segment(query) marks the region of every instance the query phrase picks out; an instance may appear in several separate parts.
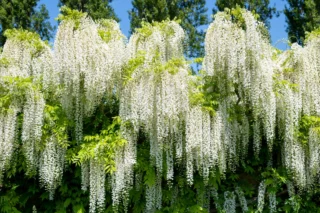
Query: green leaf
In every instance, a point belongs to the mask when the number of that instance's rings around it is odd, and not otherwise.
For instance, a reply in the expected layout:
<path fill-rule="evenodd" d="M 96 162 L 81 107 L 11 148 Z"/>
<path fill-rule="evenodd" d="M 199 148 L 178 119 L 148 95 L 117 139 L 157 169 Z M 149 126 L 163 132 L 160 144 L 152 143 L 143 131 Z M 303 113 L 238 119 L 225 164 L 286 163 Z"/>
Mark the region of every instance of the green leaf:
<path fill-rule="evenodd" d="M 67 198 L 64 203 L 64 207 L 67 208 L 71 202 L 71 199 L 69 198 Z"/>

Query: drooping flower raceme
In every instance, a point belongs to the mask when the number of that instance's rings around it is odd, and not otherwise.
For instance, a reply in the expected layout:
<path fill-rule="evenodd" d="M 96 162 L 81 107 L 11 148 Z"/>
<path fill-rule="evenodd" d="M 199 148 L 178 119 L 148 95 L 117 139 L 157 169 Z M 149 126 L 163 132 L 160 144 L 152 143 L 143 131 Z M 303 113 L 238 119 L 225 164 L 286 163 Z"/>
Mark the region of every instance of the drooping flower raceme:
<path fill-rule="evenodd" d="M 15 144 L 17 128 L 16 122 L 17 120 L 17 114 L 19 110 L 16 106 L 12 105 L 13 106 L 10 106 L 8 111 L 2 111 L 1 109 L 0 116 L 0 184 L 2 181 L 2 177 L 5 170 L 10 164 L 10 162 L 13 152 Z"/>
<path fill-rule="evenodd" d="M 167 180 L 173 180 L 173 155 L 175 146 L 174 142 L 177 141 L 181 156 L 182 142 L 182 137 L 184 129 L 183 123 L 189 106 L 188 97 L 188 67 L 184 61 L 183 56 L 182 44 L 184 37 L 184 33 L 181 27 L 173 21 L 169 22 L 158 23 L 152 26 L 147 24 L 131 36 L 127 49 L 129 61 L 125 68 L 123 85 L 120 96 L 120 116 L 122 120 L 131 122 L 135 131 L 143 128 L 149 136 L 151 162 L 157 167 L 157 176 L 161 178 L 163 171 L 163 156 L 166 155 L 167 171 Z M 149 210 L 161 207 L 161 201 L 155 201 L 156 198 L 161 191 L 157 190 L 158 186 L 149 186 L 147 193 L 147 207 Z M 129 167 L 124 163 L 129 163 L 133 165 L 134 161 L 128 160 L 116 165 L 121 172 L 122 168 Z M 119 182 L 120 185 L 116 185 L 114 190 L 119 191 L 118 188 L 125 184 Z M 130 159 L 137 154 L 129 153 L 126 154 Z M 136 146 L 134 141 L 129 146 Z M 130 142 L 131 143 L 132 139 L 128 138 Z M 151 205 L 152 202 L 155 206 Z"/>
<path fill-rule="evenodd" d="M 225 212 L 234 213 L 236 212 L 236 205 L 235 196 L 234 192 L 225 191 L 224 196 L 225 200 L 223 208 Z"/>
<path fill-rule="evenodd" d="M 238 196 L 239 201 L 243 212 L 247 212 L 248 210 L 246 198 L 245 199 L 244 193 L 240 187 L 237 187 L 235 191 Z"/>
<path fill-rule="evenodd" d="M 75 135 L 78 142 L 82 142 L 82 137 L 83 121 L 84 117 L 89 116 L 93 113 L 97 105 L 101 103 L 102 99 L 105 95 L 109 97 L 116 92 L 115 88 L 125 56 L 125 47 L 124 38 L 117 23 L 111 20 L 102 20 L 95 22 L 83 13 L 77 20 L 69 19 L 63 20 L 59 26 L 54 46 L 54 61 L 56 71 L 60 76 L 60 82 L 63 86 L 62 99 L 62 106 L 66 111 L 68 116 L 75 121 Z M 82 165 L 82 188 L 86 190 L 88 183 L 90 186 L 90 213 L 103 207 L 105 194 L 104 187 L 99 185 L 105 181 L 103 175 L 104 171 L 98 163 L 90 162 L 89 165 Z"/>
<path fill-rule="evenodd" d="M 90 209 L 90 213 L 95 213 L 96 211 L 101 212 L 105 211 L 104 210 L 105 200 L 105 176 L 104 165 L 100 163 L 96 160 L 90 160 Z"/>
<path fill-rule="evenodd" d="M 274 68 L 272 60 L 272 50 L 268 40 L 264 37 L 259 29 L 264 27 L 262 23 L 258 22 L 251 13 L 241 9 L 241 18 L 232 18 L 232 15 L 227 13 L 217 13 L 215 17 L 215 21 L 210 25 L 206 35 L 205 44 L 205 51 L 204 68 L 206 72 L 206 76 L 211 76 L 216 79 L 214 87 L 220 96 L 220 100 L 222 120 L 226 121 L 225 130 L 226 152 L 229 156 L 226 158 L 230 161 L 229 166 L 236 164 L 237 159 L 247 151 L 241 154 L 241 150 L 248 150 L 247 142 L 241 144 L 240 141 L 248 141 L 248 138 L 244 140 L 239 138 L 239 133 L 243 132 L 248 136 L 247 106 L 252 107 L 252 115 L 254 123 L 253 128 L 255 154 L 258 156 L 261 144 L 261 138 L 265 137 L 271 150 L 275 130 L 276 114 L 276 102 L 275 95 L 273 91 L 273 78 Z M 242 111 L 239 118 L 235 118 L 229 113 L 225 113 L 231 109 L 237 109 Z M 238 148 L 236 144 L 240 144 Z"/>
<path fill-rule="evenodd" d="M 52 57 L 51 50 L 45 42 L 41 41 L 40 36 L 34 33 L 23 30 L 14 29 L 6 31 L 7 40 L 0 58 L 0 83 L 3 88 L 2 95 L 4 94 L 11 98 L 7 101 L 16 107 L 13 114 L 16 116 L 18 112 L 23 112 L 23 118 L 21 138 L 23 151 L 27 160 L 28 170 L 30 172 L 35 172 L 38 166 L 39 154 L 39 143 L 42 136 L 43 114 L 45 102 L 42 91 L 40 90 L 41 84 L 48 85 L 52 83 Z M 12 111 L 11 106 L 9 106 L 9 111 Z M 2 103 L 2 106 L 6 106 L 6 103 Z M 14 118 L 15 122 L 18 118 Z"/>
<path fill-rule="evenodd" d="M 301 190 L 311 186 L 315 181 L 314 177 L 319 174 L 316 164 L 318 153 L 318 133 L 311 128 L 309 131 L 309 138 L 307 147 L 298 136 L 297 131 L 299 129 L 300 121 L 311 116 L 319 116 L 320 103 L 319 94 L 319 82 L 320 84 L 319 67 L 320 62 L 316 55 L 319 54 L 319 48 L 320 38 L 311 36 L 307 41 L 305 47 L 302 47 L 297 44 L 293 44 L 291 50 L 281 53 L 276 62 L 277 70 L 277 80 L 275 81 L 277 96 L 277 122 L 279 133 L 284 139 L 284 143 L 282 153 L 284 165 L 292 176 L 295 183 Z"/>
<path fill-rule="evenodd" d="M 258 212 L 262 212 L 264 207 L 265 199 L 266 185 L 264 181 L 263 181 L 259 184 L 258 195 L 258 203 L 257 210 Z"/>
<path fill-rule="evenodd" d="M 275 192 L 271 192 L 268 194 L 269 200 L 269 205 L 270 211 L 271 213 L 276 212 L 277 212 L 276 203 L 277 205 L 276 196 Z"/>
<path fill-rule="evenodd" d="M 41 154 L 39 161 L 39 170 L 40 182 L 49 192 L 49 199 L 53 201 L 55 189 L 59 186 L 62 179 L 63 172 L 65 160 L 65 155 L 66 149 L 60 146 L 55 135 L 51 135 L 48 139 L 47 137 L 45 148 Z"/>
<path fill-rule="evenodd" d="M 21 139 L 23 143 L 23 148 L 27 161 L 29 172 L 34 172 L 39 164 L 39 154 L 40 150 L 39 150 L 42 134 L 42 127 L 44 118 L 43 118 L 45 103 L 44 99 L 42 94 L 35 90 L 29 89 L 26 94 L 26 102 L 23 108 L 23 116 L 24 114 L 22 129 Z"/>
<path fill-rule="evenodd" d="M 100 102 L 105 93 L 112 95 L 115 84 L 116 75 L 120 69 L 124 58 L 124 39 L 117 23 L 113 21 L 105 20 L 96 23 L 84 14 L 76 20 L 70 19 L 63 20 L 59 26 L 56 39 L 54 45 L 54 67 L 59 75 L 60 81 L 64 88 L 61 101 L 63 106 L 69 117 L 75 120 L 76 125 L 75 129 L 77 142 L 82 141 L 83 116 L 90 116 Z M 107 39 L 105 33 L 109 33 L 109 39 Z"/>

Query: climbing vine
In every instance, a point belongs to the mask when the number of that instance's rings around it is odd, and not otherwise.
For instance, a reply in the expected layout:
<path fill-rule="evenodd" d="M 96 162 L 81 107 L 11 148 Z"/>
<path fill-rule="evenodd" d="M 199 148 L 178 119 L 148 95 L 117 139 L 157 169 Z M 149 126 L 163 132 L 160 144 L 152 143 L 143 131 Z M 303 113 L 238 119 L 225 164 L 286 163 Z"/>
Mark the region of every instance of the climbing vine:
<path fill-rule="evenodd" d="M 291 49 L 283 52 L 273 48 L 264 33 L 265 26 L 251 12 L 238 8 L 217 13 L 214 21 L 208 28 L 205 41 L 205 57 L 194 61 L 202 64 L 202 68 L 197 75 L 192 74 L 189 63 L 183 55 L 185 33 L 177 22 L 168 20 L 160 23 L 145 23 L 127 40 L 114 20 L 93 20 L 84 13 L 64 7 L 59 17 L 60 25 L 52 48 L 36 34 L 20 29 L 6 31 L 7 41 L 0 55 L 0 212 L 209 212 L 317 212 L 319 208 L 320 144 L 320 39 L 318 30 L 309 34 L 305 47 L 293 44 Z"/>

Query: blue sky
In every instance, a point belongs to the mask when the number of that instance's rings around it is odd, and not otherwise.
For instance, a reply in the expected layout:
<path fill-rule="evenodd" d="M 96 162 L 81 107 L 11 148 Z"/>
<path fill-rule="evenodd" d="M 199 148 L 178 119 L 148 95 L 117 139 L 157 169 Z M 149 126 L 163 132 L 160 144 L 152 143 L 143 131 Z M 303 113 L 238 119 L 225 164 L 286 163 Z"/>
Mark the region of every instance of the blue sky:
<path fill-rule="evenodd" d="M 285 17 L 283 13 L 278 17 L 274 17 L 271 21 L 271 27 L 270 32 L 271 34 L 272 44 L 276 47 L 283 50 L 289 48 L 284 41 L 287 39 L 287 34 L 285 30 L 286 28 Z M 128 38 L 129 34 L 130 26 L 128 12 L 132 7 L 131 0 L 113 0 L 112 5 L 117 15 L 121 19 L 120 26 L 122 31 Z M 46 4 L 47 9 L 49 10 L 50 20 L 53 25 L 57 25 L 55 18 L 59 15 L 58 0 L 40 0 L 39 4 Z M 271 5 L 276 5 L 277 10 L 282 11 L 285 6 L 285 0 L 271 0 Z M 215 3 L 215 0 L 207 0 L 206 5 L 208 9 L 208 15 L 210 18 L 212 9 Z"/>

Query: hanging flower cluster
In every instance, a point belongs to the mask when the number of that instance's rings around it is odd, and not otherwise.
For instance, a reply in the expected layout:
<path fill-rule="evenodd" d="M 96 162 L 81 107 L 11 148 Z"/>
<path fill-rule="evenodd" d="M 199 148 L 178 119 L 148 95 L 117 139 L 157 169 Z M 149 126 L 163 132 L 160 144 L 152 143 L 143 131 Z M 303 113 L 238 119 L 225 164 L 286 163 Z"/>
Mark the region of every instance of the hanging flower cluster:
<path fill-rule="evenodd" d="M 244 193 L 240 187 L 237 187 L 235 191 L 239 199 L 240 204 L 243 212 L 247 212 L 248 210 L 246 198 L 245 199 Z"/>
<path fill-rule="evenodd" d="M 150 162 L 155 165 L 157 172 L 157 177 L 154 181 L 155 184 L 147 187 L 147 210 L 150 211 L 161 208 L 161 179 L 163 172 L 163 157 L 165 154 L 167 169 L 166 174 L 169 181 L 173 179 L 173 164 L 174 160 L 173 151 L 177 143 L 177 154 L 181 159 L 182 149 L 182 141 L 185 117 L 188 110 L 188 68 L 183 58 L 183 53 L 182 44 L 184 37 L 184 33 L 181 27 L 175 22 L 170 21 L 154 24 L 155 25 L 146 24 L 134 34 L 131 37 L 127 47 L 128 57 L 128 62 L 124 69 L 123 84 L 120 94 L 120 116 L 124 121 L 128 121 L 133 124 L 133 129 L 137 133 L 127 132 L 128 128 L 124 128 L 124 138 L 128 140 L 128 145 L 124 149 L 119 151 L 121 157 L 117 162 L 117 171 L 114 175 L 114 191 L 113 196 L 117 198 L 115 204 L 118 203 L 118 193 L 129 190 L 123 187 L 133 182 L 127 180 L 126 173 L 133 179 L 133 167 L 136 157 L 136 138 L 133 137 L 138 133 L 139 129 L 144 129 L 148 135 L 148 139 L 150 143 Z"/>
<path fill-rule="evenodd" d="M 186 166 L 187 179 L 190 185 L 193 183 L 193 175 L 195 171 L 194 167 L 201 173 L 205 181 L 208 180 L 210 170 L 218 166 L 221 172 L 226 172 L 226 157 L 224 152 L 225 148 L 224 149 L 225 144 L 222 143 L 223 125 L 221 118 L 221 114 L 218 112 L 213 118 L 209 112 L 203 109 L 199 106 L 195 106 L 190 108 L 189 112 L 187 113 L 186 124 L 186 160 L 187 168 Z"/>
<path fill-rule="evenodd" d="M 225 200 L 223 208 L 225 212 L 236 213 L 236 197 L 234 193 L 235 192 L 231 192 L 227 191 L 224 194 L 224 198 Z"/>
<path fill-rule="evenodd" d="M 60 146 L 55 135 L 51 135 L 47 140 L 45 145 L 45 149 L 41 152 L 41 155 L 39 161 L 39 170 L 40 182 L 46 189 L 49 193 L 49 200 L 53 200 L 55 190 L 60 184 L 62 177 L 64 167 L 65 159 L 65 155 L 66 149 Z"/>
<path fill-rule="evenodd" d="M 270 192 L 268 195 L 269 199 L 269 208 L 271 213 L 276 212 L 277 212 L 276 204 L 277 204 L 276 198 L 276 194 L 274 192 Z"/>
<path fill-rule="evenodd" d="M 259 184 L 258 195 L 258 208 L 257 206 L 258 212 L 262 212 L 264 207 L 265 199 L 266 185 L 264 181 L 263 181 Z"/>
<path fill-rule="evenodd" d="M 23 107 L 23 116 L 24 114 L 22 129 L 21 138 L 23 145 L 24 152 L 28 163 L 30 172 L 35 171 L 39 163 L 39 151 L 42 134 L 43 116 L 44 111 L 45 103 L 43 96 L 39 91 L 35 91 L 31 89 L 26 92 L 26 101 Z"/>
<path fill-rule="evenodd" d="M 297 44 L 293 44 L 291 49 L 283 53 L 279 56 L 276 64 L 277 68 L 277 81 L 275 82 L 277 95 L 277 114 L 279 135 L 283 135 L 284 141 L 282 153 L 285 166 L 292 175 L 295 183 L 301 189 L 310 188 L 314 183 L 318 181 L 316 177 L 320 174 L 316 161 L 318 160 L 319 152 L 319 132 L 316 130 L 319 125 L 318 117 L 320 112 L 319 86 L 320 80 L 319 76 L 320 70 L 320 61 L 316 54 L 320 53 L 319 48 L 320 38 L 311 34 L 304 48 Z M 298 133 L 302 123 L 310 123 L 310 126 L 302 126 L 305 130 L 304 135 L 308 135 L 308 139 L 304 139 L 303 135 Z"/>
<path fill-rule="evenodd" d="M 104 165 L 98 162 L 100 161 L 96 160 L 90 160 L 89 167 L 90 165 L 90 175 L 89 179 L 90 189 L 90 213 L 95 213 L 97 209 L 97 211 L 101 212 L 104 210 L 105 204 L 105 176 Z"/>
<path fill-rule="evenodd" d="M 22 30 L 13 29 L 5 32 L 8 39 L 3 49 L 0 59 L 0 72 L 1 96 L 7 98 L 3 98 L 1 104 L 3 107 L 2 112 L 5 117 L 10 116 L 12 121 L 4 121 L 8 127 L 18 135 L 18 126 L 17 117 L 18 113 L 23 112 L 24 119 L 22 125 L 21 140 L 24 153 L 27 160 L 28 168 L 29 173 L 35 172 L 38 168 L 39 152 L 40 149 L 39 144 L 42 136 L 43 114 L 45 104 L 43 95 L 38 86 L 43 79 L 43 72 L 51 73 L 51 69 L 45 69 L 37 68 L 36 61 L 41 66 L 46 63 L 46 58 L 50 62 L 50 57 L 45 57 L 52 54 L 49 47 L 43 42 L 37 34 Z M 6 161 L 10 160 L 12 152 L 12 147 L 14 142 L 14 138 L 8 135 L 5 139 L 9 142 L 3 147 L 7 147 L 6 155 Z"/>
<path fill-rule="evenodd" d="M 116 171 L 113 174 L 111 178 L 112 194 L 112 198 L 115 211 L 122 200 L 124 204 L 128 203 L 129 194 L 129 190 L 133 185 L 133 175 L 134 177 L 133 167 L 136 162 L 136 147 L 137 133 L 133 129 L 133 128 L 127 125 L 122 125 L 120 128 L 121 133 L 123 138 L 125 138 L 127 142 L 124 148 L 120 147 L 116 149 L 115 160 Z M 125 209 L 128 205 L 124 205 Z"/>
<path fill-rule="evenodd" d="M 96 23 L 84 13 L 82 13 L 65 8 L 61 10 L 66 13 L 66 16 L 60 16 L 61 23 L 58 29 L 54 45 L 54 64 L 55 72 L 60 76 L 60 83 L 63 87 L 61 102 L 69 117 L 75 120 L 76 126 L 76 139 L 79 143 L 82 139 L 83 120 L 85 116 L 90 116 L 100 102 L 106 91 L 110 95 L 114 92 L 115 80 L 121 68 L 124 58 L 124 52 L 125 48 L 124 37 L 121 33 L 118 25 L 115 21 L 105 20 Z"/>
<path fill-rule="evenodd" d="M 13 147 L 20 148 L 20 140 L 17 136 L 21 136 L 21 145 L 27 166 L 27 175 L 33 175 L 39 170 L 41 184 L 50 192 L 50 198 L 53 199 L 53 194 L 60 181 L 62 176 L 65 151 L 60 145 L 54 133 L 48 134 L 43 127 L 45 122 L 45 93 L 50 93 L 54 87 L 58 83 L 55 79 L 52 63 L 52 52 L 49 47 L 45 42 L 41 41 L 39 35 L 27 31 L 14 29 L 5 32 L 8 39 L 3 49 L 0 59 L 0 68 L 1 106 L 2 126 L 1 131 L 3 136 L 1 142 L 6 141 L 1 152 L 1 175 L 4 168 L 9 162 L 13 154 Z M 24 116 L 21 124 L 19 122 L 18 116 L 21 112 Z M 51 129 L 55 129 L 55 125 L 50 125 Z M 43 140 L 44 137 L 49 137 L 49 140 Z M 18 132 L 21 125 L 21 134 Z"/>
<path fill-rule="evenodd" d="M 1 58 L 2 62 L 6 62 L 2 68 L 1 67 L 0 76 L 21 77 L 23 78 L 32 77 L 33 81 L 39 81 L 43 82 L 43 86 L 46 88 L 53 83 L 56 82 L 57 77 L 54 73 L 52 65 L 52 52 L 50 49 L 49 45 L 42 41 L 41 40 L 39 35 L 35 33 L 24 30 L 11 29 L 4 32 L 7 39 L 2 51 Z"/>
<path fill-rule="evenodd" d="M 12 105 L 12 107 L 11 105 L 7 111 L 0 110 L 0 115 L 0 184 L 2 181 L 3 173 L 8 166 L 10 166 L 10 161 L 14 150 L 16 137 L 16 131 L 17 133 L 16 126 L 17 114 L 19 110 L 16 106 Z"/>
<path fill-rule="evenodd" d="M 240 150 L 248 150 L 248 138 L 236 138 L 242 135 L 249 136 L 248 131 L 249 131 L 247 105 L 252 110 L 254 145 L 255 154 L 259 155 L 261 144 L 261 138 L 265 137 L 271 150 L 275 132 L 276 112 L 276 102 L 275 95 L 273 91 L 273 73 L 272 50 L 268 40 L 262 34 L 260 28 L 264 27 L 262 23 L 258 22 L 251 13 L 241 9 L 217 14 L 213 23 L 209 26 L 205 42 L 205 49 L 206 53 L 204 63 L 204 67 L 207 76 L 211 76 L 216 79 L 215 84 L 216 89 L 220 95 L 220 109 L 223 122 L 226 124 L 224 134 L 226 146 L 227 158 L 233 164 L 237 164 L 237 158 L 243 154 Z M 237 118 L 226 111 L 235 107 L 240 112 Z M 239 144 L 238 148 L 235 144 Z"/>

